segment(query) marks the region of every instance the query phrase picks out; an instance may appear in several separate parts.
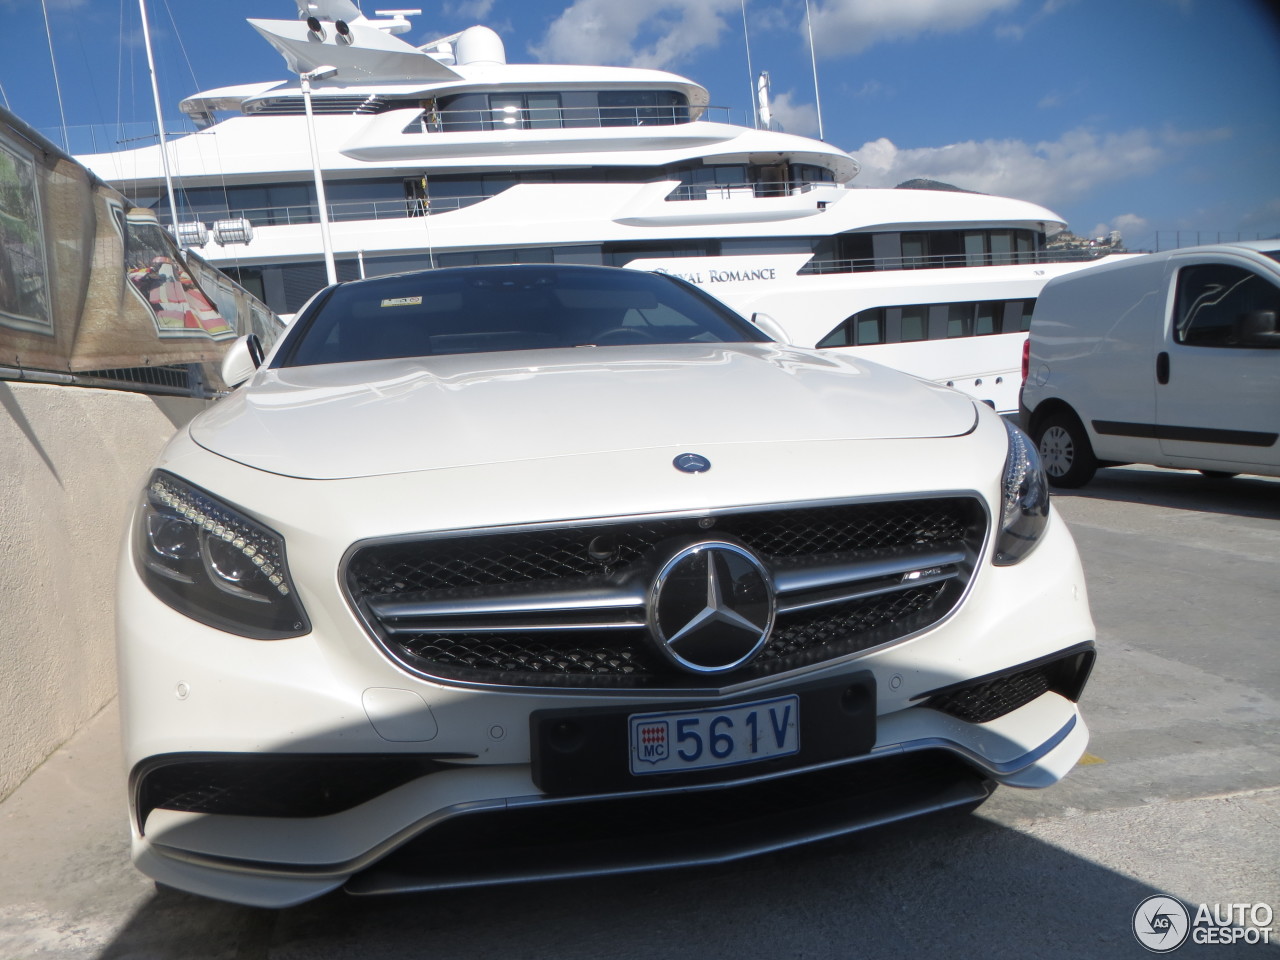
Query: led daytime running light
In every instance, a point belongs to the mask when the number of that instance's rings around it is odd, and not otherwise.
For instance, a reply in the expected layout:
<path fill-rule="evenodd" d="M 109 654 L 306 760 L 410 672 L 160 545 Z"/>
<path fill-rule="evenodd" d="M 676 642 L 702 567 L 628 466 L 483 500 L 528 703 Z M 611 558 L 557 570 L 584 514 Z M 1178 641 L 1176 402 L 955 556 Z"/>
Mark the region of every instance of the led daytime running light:
<path fill-rule="evenodd" d="M 1021 509 L 1021 502 L 1026 490 L 1029 467 L 1031 462 L 1028 454 L 1029 448 L 1026 436 L 1020 431 L 1009 431 L 1009 441 L 1008 462 L 1004 478 L 1002 526 L 1008 526 L 1017 516 Z"/>
<path fill-rule="evenodd" d="M 149 491 L 154 501 L 205 531 L 206 535 L 219 539 L 240 552 L 260 569 L 281 596 L 290 596 L 292 588 L 282 572 L 283 568 L 280 558 L 272 547 L 254 538 L 254 533 L 248 530 L 191 491 L 178 489 L 163 479 L 155 478 Z"/>

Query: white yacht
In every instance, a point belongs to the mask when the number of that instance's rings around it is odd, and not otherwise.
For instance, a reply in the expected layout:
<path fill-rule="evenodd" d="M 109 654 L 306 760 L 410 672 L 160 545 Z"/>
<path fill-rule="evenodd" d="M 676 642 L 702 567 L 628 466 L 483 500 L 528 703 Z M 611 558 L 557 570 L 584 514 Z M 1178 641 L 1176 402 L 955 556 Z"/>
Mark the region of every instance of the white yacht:
<path fill-rule="evenodd" d="M 852 188 L 859 164 L 848 153 L 819 141 L 755 125 L 733 125 L 698 83 L 671 73 L 637 68 L 507 63 L 501 37 L 482 25 L 418 47 L 401 39 L 415 11 L 381 11 L 367 18 L 350 0 L 297 0 L 297 19 L 248 21 L 283 57 L 294 78 L 206 90 L 181 101 L 195 131 L 160 145 L 78 157 L 94 172 L 174 227 L 179 239 L 287 316 L 327 283 L 326 248 L 339 280 L 451 265 L 515 262 L 589 263 L 665 271 L 687 278 L 795 344 L 853 350 L 929 379 L 952 384 L 1006 412 L 1016 410 L 1021 352 L 1035 297 L 1047 279 L 1088 262 L 1054 262 L 1045 239 L 1066 226 L 1052 211 L 1024 201 L 952 190 Z M 176 183 L 176 218 L 171 214 L 166 174 Z M 322 191 L 316 191 L 314 169 L 322 170 Z"/>

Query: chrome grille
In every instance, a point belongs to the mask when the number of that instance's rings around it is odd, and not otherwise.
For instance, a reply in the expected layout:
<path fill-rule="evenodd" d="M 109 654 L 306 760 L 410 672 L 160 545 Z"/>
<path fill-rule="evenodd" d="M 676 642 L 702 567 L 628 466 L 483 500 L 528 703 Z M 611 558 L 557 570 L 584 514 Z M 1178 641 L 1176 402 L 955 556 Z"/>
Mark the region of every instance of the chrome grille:
<path fill-rule="evenodd" d="M 650 640 L 645 619 L 648 586 L 657 567 L 677 548 L 710 537 L 738 542 L 754 551 L 770 569 L 777 591 L 778 611 L 770 641 L 751 663 L 716 680 L 726 684 L 783 673 L 875 647 L 918 631 L 946 616 L 962 595 L 985 537 L 986 514 L 975 497 L 946 497 L 827 506 L 749 510 L 686 518 L 656 518 L 491 532 L 368 544 L 354 551 L 345 570 L 348 595 L 389 656 L 419 674 L 460 682 L 601 689 L 676 689 L 706 686 L 707 678 L 682 674 L 660 656 Z"/>

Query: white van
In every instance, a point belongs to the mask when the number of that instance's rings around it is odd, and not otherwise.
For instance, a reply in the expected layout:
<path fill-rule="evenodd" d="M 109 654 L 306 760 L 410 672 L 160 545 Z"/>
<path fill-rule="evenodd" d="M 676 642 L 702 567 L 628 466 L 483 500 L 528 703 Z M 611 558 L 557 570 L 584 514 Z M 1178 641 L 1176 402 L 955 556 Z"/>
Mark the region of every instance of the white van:
<path fill-rule="evenodd" d="M 1076 488 L 1088 482 L 1098 467 L 1133 462 L 1200 470 L 1211 477 L 1246 473 L 1280 476 L 1280 239 L 1184 248 L 1093 267 L 1048 282 L 1038 299 L 1028 338 L 1020 410 L 1021 423 L 1038 445 L 1052 485 Z"/>

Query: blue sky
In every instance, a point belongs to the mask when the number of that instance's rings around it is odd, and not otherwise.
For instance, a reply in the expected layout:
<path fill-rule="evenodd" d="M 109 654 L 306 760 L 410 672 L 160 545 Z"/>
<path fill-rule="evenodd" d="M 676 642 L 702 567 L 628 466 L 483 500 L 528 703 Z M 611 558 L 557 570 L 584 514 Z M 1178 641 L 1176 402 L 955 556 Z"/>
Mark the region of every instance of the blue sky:
<path fill-rule="evenodd" d="M 1040 202 L 1061 214 L 1078 234 L 1120 230 L 1131 248 L 1147 249 L 1199 230 L 1202 238 L 1280 235 L 1280 13 L 1263 0 L 810 0 L 824 139 L 858 156 L 864 168 L 856 183 L 882 187 L 917 176 Z M 711 90 L 711 101 L 745 120 L 752 102 L 742 0 L 451 0 L 425 9 L 404 39 L 419 43 L 482 22 L 503 35 L 511 62 L 587 62 L 659 67 L 689 76 Z M 69 127 L 151 119 L 153 110 L 135 0 L 0 0 L 6 28 L 0 40 L 0 102 L 58 142 L 62 113 Z M 291 0 L 147 0 L 165 116 L 177 116 L 176 102 L 200 88 L 287 77 L 282 59 L 244 22 L 247 17 L 292 18 L 297 10 Z M 774 116 L 788 132 L 817 136 L 819 130 L 803 0 L 745 0 L 751 68 L 770 71 Z M 45 26 L 47 12 L 62 97 L 60 113 Z M 365 0 L 367 11 L 409 4 Z"/>

